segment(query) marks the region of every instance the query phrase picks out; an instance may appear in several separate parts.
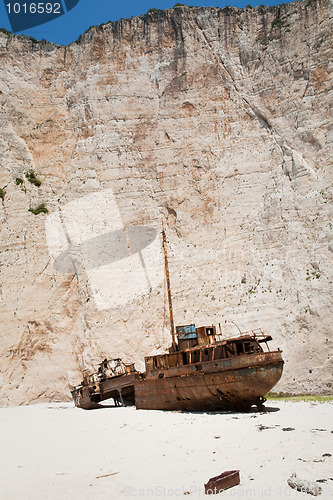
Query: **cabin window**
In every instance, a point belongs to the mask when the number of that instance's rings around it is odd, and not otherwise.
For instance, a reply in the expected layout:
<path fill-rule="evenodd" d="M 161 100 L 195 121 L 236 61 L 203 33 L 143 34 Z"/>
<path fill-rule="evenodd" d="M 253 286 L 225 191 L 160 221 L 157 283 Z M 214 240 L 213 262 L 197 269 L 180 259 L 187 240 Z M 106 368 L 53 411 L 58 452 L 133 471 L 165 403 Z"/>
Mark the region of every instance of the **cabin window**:
<path fill-rule="evenodd" d="M 251 342 L 246 342 L 245 341 L 244 346 L 245 353 L 250 354 L 254 352 L 254 348 L 253 344 L 249 343 Z"/>
<path fill-rule="evenodd" d="M 192 363 L 196 363 L 200 362 L 200 352 L 202 351 L 198 350 L 194 350 L 196 351 L 192 351 L 191 356 L 191 361 Z"/>
<path fill-rule="evenodd" d="M 235 355 L 236 353 L 236 348 L 234 343 L 229 343 L 228 345 L 227 343 L 225 347 L 226 351 L 226 357 L 230 357 Z"/>
<path fill-rule="evenodd" d="M 185 365 L 189 364 L 189 354 L 188 352 L 184 352 L 182 353 L 183 361 L 183 365 Z"/>
<path fill-rule="evenodd" d="M 157 368 L 158 368 L 158 362 L 157 358 L 154 358 L 154 367 Z"/>
<path fill-rule="evenodd" d="M 161 357 L 160 359 L 159 357 L 159 368 L 166 368 L 166 359 L 165 357 Z"/>
<path fill-rule="evenodd" d="M 211 348 L 207 348 L 202 351 L 202 361 L 211 361 L 212 359 L 213 349 Z"/>
<path fill-rule="evenodd" d="M 243 348 L 243 344 L 242 342 L 238 342 L 236 343 L 237 355 L 240 355 L 244 353 Z"/>
<path fill-rule="evenodd" d="M 224 351 L 223 346 L 219 346 L 214 349 L 214 360 L 219 360 L 224 358 Z"/>
<path fill-rule="evenodd" d="M 178 356 L 177 354 L 171 354 L 173 355 L 168 355 L 168 366 L 171 367 L 177 366 L 177 362 Z"/>
<path fill-rule="evenodd" d="M 214 335 L 214 329 L 212 328 L 207 328 L 206 330 L 206 334 L 209 335 Z"/>

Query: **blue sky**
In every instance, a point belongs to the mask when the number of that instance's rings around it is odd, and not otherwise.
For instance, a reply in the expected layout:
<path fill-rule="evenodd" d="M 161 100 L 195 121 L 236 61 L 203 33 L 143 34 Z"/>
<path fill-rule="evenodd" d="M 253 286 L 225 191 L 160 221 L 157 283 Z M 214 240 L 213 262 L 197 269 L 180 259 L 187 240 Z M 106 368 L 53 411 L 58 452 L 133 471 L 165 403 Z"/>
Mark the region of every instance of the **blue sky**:
<path fill-rule="evenodd" d="M 151 8 L 165 9 L 173 7 L 178 0 L 130 0 L 122 2 L 113 0 L 79 0 L 78 4 L 64 15 L 42 25 L 19 32 L 18 34 L 23 34 L 34 37 L 39 40 L 44 39 L 60 44 L 68 44 L 74 41 L 92 25 L 99 25 L 103 23 L 146 13 Z M 269 5 L 276 5 L 282 2 L 272 0 L 255 2 L 248 0 L 223 1 L 219 0 L 202 0 L 198 2 L 194 0 L 180 0 L 179 3 L 195 6 L 211 6 L 223 8 L 227 5 L 234 6 L 242 8 L 249 4 L 253 6 L 262 4 Z M 0 27 L 11 31 L 11 28 L 5 7 L 8 0 L 0 0 Z M 39 0 L 27 0 L 27 3 L 34 1 L 38 2 Z M 65 5 L 64 0 L 59 0 L 64 7 Z"/>

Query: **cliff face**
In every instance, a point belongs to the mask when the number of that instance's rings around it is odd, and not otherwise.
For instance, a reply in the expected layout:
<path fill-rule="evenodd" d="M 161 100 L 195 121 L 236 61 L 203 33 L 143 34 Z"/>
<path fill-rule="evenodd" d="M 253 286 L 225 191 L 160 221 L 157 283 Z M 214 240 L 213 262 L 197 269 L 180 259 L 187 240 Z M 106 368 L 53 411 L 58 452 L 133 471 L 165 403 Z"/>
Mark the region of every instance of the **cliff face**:
<path fill-rule="evenodd" d="M 220 324 L 226 335 L 238 333 L 233 321 L 243 330 L 261 327 L 273 335 L 275 346 L 283 349 L 286 362 L 284 376 L 276 389 L 295 392 L 332 392 L 332 196 L 332 80 L 333 10 L 331 0 L 319 0 L 246 10 L 182 7 L 91 28 L 78 42 L 65 47 L 0 33 L 1 64 L 0 191 L 1 246 L 0 257 L 1 370 L 2 404 L 19 404 L 42 400 L 68 399 L 70 386 L 81 381 L 81 371 L 108 355 L 134 361 L 142 368 L 143 356 L 169 346 L 160 236 L 161 219 L 166 221 L 176 324 Z"/>

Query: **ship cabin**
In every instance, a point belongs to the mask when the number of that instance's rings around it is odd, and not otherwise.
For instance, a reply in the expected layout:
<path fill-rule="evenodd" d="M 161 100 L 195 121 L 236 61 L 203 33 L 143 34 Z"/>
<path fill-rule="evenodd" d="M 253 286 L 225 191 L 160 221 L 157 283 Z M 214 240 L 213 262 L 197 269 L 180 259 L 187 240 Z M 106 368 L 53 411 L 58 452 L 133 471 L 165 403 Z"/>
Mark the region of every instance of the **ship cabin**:
<path fill-rule="evenodd" d="M 225 339 L 219 334 L 217 334 L 215 326 L 205 326 L 196 328 L 194 324 L 191 325 L 179 326 L 176 327 L 177 344 L 171 346 L 169 353 L 158 355 L 145 357 L 146 372 L 183 366 L 203 363 L 231 358 L 236 356 L 260 353 L 264 352 L 261 344 L 265 343 L 269 351 L 267 343 L 272 337 L 264 334 L 261 330 L 254 332 L 241 334 L 237 337 Z"/>

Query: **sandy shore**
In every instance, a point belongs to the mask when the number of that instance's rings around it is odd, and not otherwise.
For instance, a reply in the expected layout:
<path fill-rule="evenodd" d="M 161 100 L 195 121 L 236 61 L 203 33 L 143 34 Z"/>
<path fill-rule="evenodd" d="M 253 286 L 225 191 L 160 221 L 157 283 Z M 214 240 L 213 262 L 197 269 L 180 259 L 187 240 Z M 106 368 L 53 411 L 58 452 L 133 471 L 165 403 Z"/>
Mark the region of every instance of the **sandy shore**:
<path fill-rule="evenodd" d="M 307 494 L 293 490 L 287 485 L 287 480 L 294 471 L 300 478 L 312 481 L 327 480 L 321 484 L 323 498 L 333 498 L 333 403 L 305 403 L 270 401 L 265 414 L 254 411 L 248 414 L 230 413 L 187 413 L 135 410 L 134 408 L 108 408 L 91 411 L 78 410 L 70 403 L 48 404 L 0 409 L 1 429 L 1 476 L 0 497 L 4 499 L 82 499 L 161 498 L 205 498 L 203 485 L 212 477 L 226 470 L 240 469 L 241 485 L 209 498 L 249 498 L 254 499 L 313 498 Z"/>

